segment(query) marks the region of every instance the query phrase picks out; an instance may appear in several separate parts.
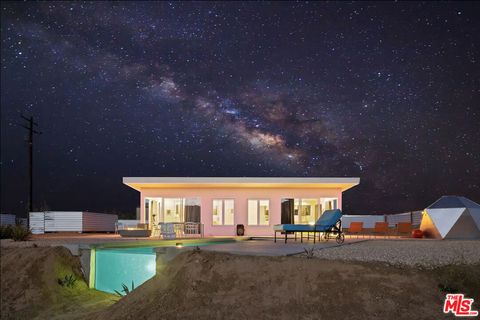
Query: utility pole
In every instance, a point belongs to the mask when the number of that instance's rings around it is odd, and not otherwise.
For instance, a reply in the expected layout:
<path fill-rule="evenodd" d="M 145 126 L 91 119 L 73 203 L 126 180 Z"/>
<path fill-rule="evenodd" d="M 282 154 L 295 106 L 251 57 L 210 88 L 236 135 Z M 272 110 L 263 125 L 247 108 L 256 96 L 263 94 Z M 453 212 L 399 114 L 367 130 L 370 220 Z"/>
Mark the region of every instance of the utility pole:
<path fill-rule="evenodd" d="M 28 163 L 29 185 L 28 211 L 27 214 L 27 227 L 29 222 L 29 212 L 33 212 L 33 134 L 43 134 L 33 128 L 38 127 L 38 123 L 34 122 L 33 116 L 26 117 L 21 113 L 21 118 L 27 122 L 26 124 L 20 124 L 20 126 L 28 130 L 28 139 L 29 155 L 28 153 L 29 159 Z"/>

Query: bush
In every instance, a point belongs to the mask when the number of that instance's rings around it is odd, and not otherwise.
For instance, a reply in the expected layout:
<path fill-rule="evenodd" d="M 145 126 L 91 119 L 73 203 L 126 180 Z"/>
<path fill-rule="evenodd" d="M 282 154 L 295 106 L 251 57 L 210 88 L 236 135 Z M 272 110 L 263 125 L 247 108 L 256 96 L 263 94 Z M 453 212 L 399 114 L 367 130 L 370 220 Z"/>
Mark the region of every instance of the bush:
<path fill-rule="evenodd" d="M 59 284 L 63 287 L 67 287 L 72 288 L 74 287 L 77 280 L 74 274 L 69 274 L 71 275 L 64 275 L 66 276 L 62 279 L 59 279 L 57 280 Z"/>
<path fill-rule="evenodd" d="M 456 265 L 448 265 L 436 268 L 432 270 L 438 282 L 438 288 L 444 293 L 463 293 L 469 296 L 476 297 L 480 296 L 480 265 L 479 263 L 471 265 L 464 264 Z"/>
<path fill-rule="evenodd" d="M 27 228 L 21 225 L 17 225 L 12 228 L 12 232 L 11 237 L 14 241 L 26 241 L 30 238 L 31 234 L 31 231 Z"/>
<path fill-rule="evenodd" d="M 0 228 L 0 239 L 11 239 L 12 237 L 12 231 L 13 227 L 9 225 L 1 225 Z"/>
<path fill-rule="evenodd" d="M 121 292 L 114 290 L 117 296 L 122 297 L 123 297 L 131 293 L 135 288 L 133 280 L 132 279 L 131 289 L 126 285 L 123 282 L 122 284 L 122 288 Z"/>
<path fill-rule="evenodd" d="M 304 248 L 305 255 L 307 259 L 312 259 L 315 255 L 314 256 L 315 251 L 315 247 L 312 247 L 308 249 L 306 248 Z"/>

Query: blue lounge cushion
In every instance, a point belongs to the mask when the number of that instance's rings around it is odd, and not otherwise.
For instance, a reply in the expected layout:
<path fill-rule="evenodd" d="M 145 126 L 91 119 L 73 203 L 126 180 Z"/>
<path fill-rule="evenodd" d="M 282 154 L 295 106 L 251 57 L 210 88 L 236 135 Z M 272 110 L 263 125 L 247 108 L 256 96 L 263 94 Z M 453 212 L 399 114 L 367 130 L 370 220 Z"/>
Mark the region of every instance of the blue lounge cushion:
<path fill-rule="evenodd" d="M 316 231 L 318 232 L 327 231 L 335 225 L 339 221 L 342 216 L 341 210 L 337 209 L 332 210 L 326 210 L 316 222 L 315 225 L 303 224 L 282 224 L 274 226 L 274 231 L 280 231 L 311 232 Z"/>
<path fill-rule="evenodd" d="M 282 224 L 278 225 L 275 225 L 274 228 L 275 231 L 287 231 L 306 232 L 313 232 L 315 227 L 314 225 L 296 224 Z"/>
<path fill-rule="evenodd" d="M 336 224 L 338 220 L 340 220 L 342 216 L 341 210 L 337 209 L 333 209 L 335 210 L 326 210 L 320 217 L 317 221 L 316 224 L 318 226 L 332 226 Z"/>

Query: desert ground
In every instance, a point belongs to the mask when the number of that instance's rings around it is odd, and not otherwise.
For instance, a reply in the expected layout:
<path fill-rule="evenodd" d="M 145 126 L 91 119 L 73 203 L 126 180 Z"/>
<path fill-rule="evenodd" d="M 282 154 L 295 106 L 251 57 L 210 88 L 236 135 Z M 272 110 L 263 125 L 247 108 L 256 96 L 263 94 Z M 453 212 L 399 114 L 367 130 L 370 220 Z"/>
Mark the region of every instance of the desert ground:
<path fill-rule="evenodd" d="M 306 254 L 272 257 L 240 255 L 203 250 L 182 252 L 166 265 L 159 268 L 156 276 L 123 298 L 89 289 L 83 279 L 78 258 L 62 247 L 33 246 L 17 247 L 1 246 L 1 319 L 259 319 L 386 319 L 394 317 L 398 319 L 443 319 L 442 306 L 446 291 L 461 292 L 476 299 L 476 310 L 480 296 L 480 258 L 479 241 L 426 241 L 416 248 L 413 241 L 385 241 L 377 240 L 318 250 L 312 255 Z M 59 279 L 73 273 L 78 280 L 72 288 L 59 285 Z M 455 259 L 445 260 L 442 254 L 432 254 L 432 247 L 441 252 L 465 250 Z M 391 257 L 407 255 L 406 263 L 400 263 Z M 417 264 L 411 262 L 417 260 L 428 262 Z M 428 251 L 433 258 L 425 260 Z"/>

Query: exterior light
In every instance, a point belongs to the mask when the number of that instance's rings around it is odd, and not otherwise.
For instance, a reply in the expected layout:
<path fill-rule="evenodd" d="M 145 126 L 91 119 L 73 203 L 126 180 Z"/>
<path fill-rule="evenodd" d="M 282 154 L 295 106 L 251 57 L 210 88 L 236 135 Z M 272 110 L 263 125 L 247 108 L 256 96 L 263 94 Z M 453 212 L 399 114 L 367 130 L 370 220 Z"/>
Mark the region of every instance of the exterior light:
<path fill-rule="evenodd" d="M 176 247 L 178 248 L 182 248 L 183 246 L 183 244 L 181 243 L 176 243 Z"/>

